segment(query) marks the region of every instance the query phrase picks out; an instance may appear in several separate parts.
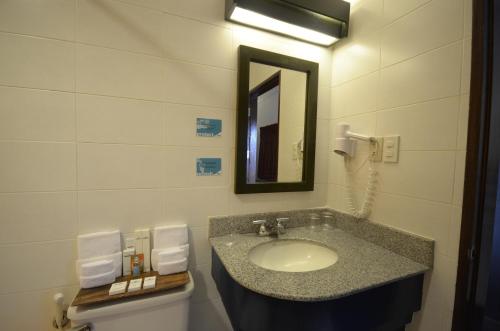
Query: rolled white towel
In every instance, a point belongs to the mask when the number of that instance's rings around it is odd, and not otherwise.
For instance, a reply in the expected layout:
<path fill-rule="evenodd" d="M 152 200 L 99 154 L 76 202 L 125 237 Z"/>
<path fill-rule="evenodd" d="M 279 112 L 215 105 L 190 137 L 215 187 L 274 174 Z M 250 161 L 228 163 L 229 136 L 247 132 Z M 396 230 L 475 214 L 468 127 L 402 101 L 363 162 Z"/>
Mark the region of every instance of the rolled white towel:
<path fill-rule="evenodd" d="M 158 263 L 162 263 L 181 260 L 181 259 L 189 257 L 189 244 L 171 248 L 161 249 L 152 249 L 151 259 L 152 265 L 154 271 L 158 271 Z"/>
<path fill-rule="evenodd" d="M 158 266 L 158 273 L 161 275 L 167 275 L 182 272 L 187 270 L 188 262 L 187 258 L 183 258 L 183 259 L 175 261 L 169 262 L 159 263 Z"/>
<path fill-rule="evenodd" d="M 110 272 L 97 275 L 89 277 L 81 277 L 79 278 L 80 282 L 80 287 L 85 289 L 86 288 L 91 288 L 105 285 L 113 283 L 116 279 L 114 271 L 110 271 Z"/>
<path fill-rule="evenodd" d="M 82 264 L 81 263 L 80 270 L 80 275 L 83 277 L 89 277 L 102 274 L 108 273 L 112 271 L 114 271 L 114 267 L 113 260 L 109 259 L 110 260 L 99 260 Z"/>
<path fill-rule="evenodd" d="M 79 235 L 77 238 L 78 244 L 78 259 L 86 259 L 113 254 L 121 251 L 121 244 L 120 231 L 116 230 L 117 231 L 104 232 L 100 232 L 83 235 Z"/>
<path fill-rule="evenodd" d="M 188 244 L 188 237 L 187 224 L 181 225 L 175 225 L 167 226 L 155 227 L 153 233 L 153 247 L 158 249 L 161 248 L 169 248 L 183 245 Z"/>
<path fill-rule="evenodd" d="M 100 256 L 88 259 L 81 259 L 76 261 L 76 271 L 78 276 L 82 276 L 81 266 L 84 264 L 102 260 L 112 260 L 115 274 L 116 277 L 120 277 L 122 274 L 122 252 L 118 252 L 110 255 Z"/>

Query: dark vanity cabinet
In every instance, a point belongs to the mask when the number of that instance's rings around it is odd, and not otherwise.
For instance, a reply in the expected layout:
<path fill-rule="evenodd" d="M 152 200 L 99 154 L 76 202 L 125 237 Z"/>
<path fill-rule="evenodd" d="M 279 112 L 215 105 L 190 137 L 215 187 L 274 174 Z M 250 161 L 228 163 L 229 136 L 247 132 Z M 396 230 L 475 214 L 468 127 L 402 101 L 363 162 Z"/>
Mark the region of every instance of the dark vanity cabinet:
<path fill-rule="evenodd" d="M 404 331 L 406 325 L 412 321 L 413 313 L 421 309 L 424 274 L 420 274 L 347 296 L 325 301 L 317 301 L 311 302 L 283 300 L 263 295 L 252 291 L 242 286 L 232 278 L 222 263 L 214 249 L 212 255 L 212 274 L 230 320 L 235 331 Z M 265 283 L 267 279 L 260 279 L 257 281 Z"/>

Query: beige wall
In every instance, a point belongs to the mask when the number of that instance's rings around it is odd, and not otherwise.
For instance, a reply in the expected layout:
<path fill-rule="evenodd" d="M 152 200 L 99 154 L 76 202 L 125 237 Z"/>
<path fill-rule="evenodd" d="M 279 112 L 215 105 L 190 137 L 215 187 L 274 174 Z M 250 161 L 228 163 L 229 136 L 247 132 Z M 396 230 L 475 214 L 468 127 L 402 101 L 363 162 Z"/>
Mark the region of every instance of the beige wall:
<path fill-rule="evenodd" d="M 317 156 L 315 192 L 234 196 L 233 185 L 237 46 L 243 44 L 306 59 L 320 63 L 318 150 L 326 151 L 328 143 L 328 126 L 332 51 L 223 22 L 224 0 L 39 0 L 1 0 L 0 5 L 0 251 L 5 269 L 0 274 L 0 330 L 51 330 L 51 295 L 61 289 L 69 295 L 75 292 L 77 282 L 74 274 L 75 238 L 78 233 L 117 228 L 127 232 L 139 227 L 181 222 L 190 224 L 193 249 L 190 269 L 195 276 L 196 292 L 192 300 L 191 330 L 228 330 L 222 306 L 210 276 L 210 251 L 207 239 L 207 216 L 322 206 L 326 204 L 327 156 L 323 153 Z M 196 117 L 210 117 L 223 119 L 223 133 L 221 138 L 199 138 L 194 135 Z M 223 157 L 223 175 L 218 177 L 195 177 L 195 157 Z"/>
<path fill-rule="evenodd" d="M 249 75 L 249 91 L 250 91 L 263 82 L 269 78 L 278 71 L 282 68 L 267 65 L 259 63 L 251 63 L 249 70 L 250 74 Z"/>
<path fill-rule="evenodd" d="M 472 0 L 360 0 L 355 2 L 352 11 L 350 37 L 333 47 L 330 146 L 334 143 L 335 124 L 341 121 L 350 122 L 353 130 L 372 135 L 401 134 L 401 151 L 399 164 L 378 164 L 379 184 L 371 220 L 436 239 L 435 267 L 430 277 L 427 277 L 423 311 L 415 315 L 414 322 L 406 330 L 433 331 L 450 330 L 456 273 L 462 201 L 469 92 Z M 339 210 L 346 210 L 345 197 L 345 171 L 342 158 L 330 153 L 328 205 Z M 354 176 L 358 200 L 362 200 L 367 176 L 366 166 Z M 361 148 L 358 158 L 366 157 L 366 149 Z"/>

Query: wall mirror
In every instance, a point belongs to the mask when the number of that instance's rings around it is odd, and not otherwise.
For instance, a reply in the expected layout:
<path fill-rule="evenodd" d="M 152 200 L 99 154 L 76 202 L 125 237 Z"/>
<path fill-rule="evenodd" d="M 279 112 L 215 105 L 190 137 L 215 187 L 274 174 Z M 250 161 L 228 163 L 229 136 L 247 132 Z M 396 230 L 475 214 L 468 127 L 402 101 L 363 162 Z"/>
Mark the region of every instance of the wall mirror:
<path fill-rule="evenodd" d="M 318 64 L 300 59 L 244 46 L 239 47 L 238 85 L 237 147 L 236 152 L 235 193 L 256 193 L 302 191 L 312 191 L 314 187 L 315 146 L 318 80 Z"/>

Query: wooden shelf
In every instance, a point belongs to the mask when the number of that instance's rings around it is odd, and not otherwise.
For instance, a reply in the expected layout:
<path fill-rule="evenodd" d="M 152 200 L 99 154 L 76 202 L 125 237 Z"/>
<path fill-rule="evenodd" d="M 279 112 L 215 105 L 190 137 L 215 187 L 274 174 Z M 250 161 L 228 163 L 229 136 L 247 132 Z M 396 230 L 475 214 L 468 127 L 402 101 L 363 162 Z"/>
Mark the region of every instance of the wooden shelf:
<path fill-rule="evenodd" d="M 153 272 L 144 273 L 138 277 L 127 276 L 118 278 L 114 281 L 117 282 L 130 281 L 131 279 L 142 278 L 153 276 L 156 276 L 156 284 L 155 288 L 143 290 L 143 289 L 133 292 L 126 292 L 122 294 L 113 295 L 109 296 L 109 290 L 112 284 L 109 284 L 104 286 L 88 289 L 82 289 L 81 288 L 71 305 L 74 306 L 87 306 L 91 305 L 117 301 L 130 298 L 135 298 L 166 291 L 186 284 L 190 281 L 188 272 L 179 273 L 165 276 L 160 276 L 158 272 L 152 271 Z"/>

